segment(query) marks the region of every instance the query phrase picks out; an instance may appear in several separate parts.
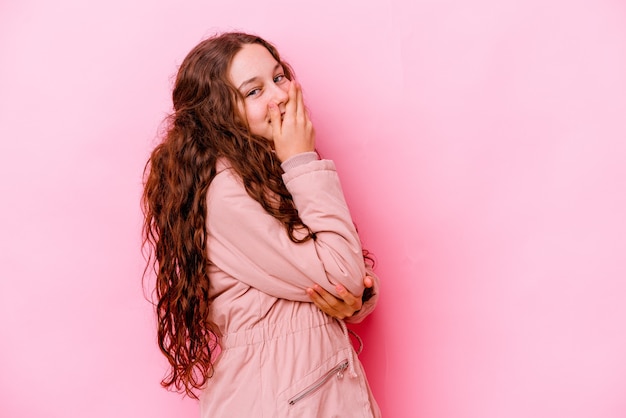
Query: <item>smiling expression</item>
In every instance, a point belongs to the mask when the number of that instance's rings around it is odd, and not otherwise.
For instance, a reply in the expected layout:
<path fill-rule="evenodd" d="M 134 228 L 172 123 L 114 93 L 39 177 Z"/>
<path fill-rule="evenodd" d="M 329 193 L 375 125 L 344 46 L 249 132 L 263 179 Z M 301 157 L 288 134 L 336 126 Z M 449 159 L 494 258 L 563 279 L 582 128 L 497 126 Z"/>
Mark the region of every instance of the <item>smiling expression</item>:
<path fill-rule="evenodd" d="M 288 91 L 290 83 L 281 64 L 277 61 L 265 47 L 259 44 L 244 44 L 241 49 L 236 53 L 231 62 L 228 75 L 232 84 L 241 94 L 243 98 L 239 105 L 239 109 L 245 116 L 251 133 L 261 136 L 269 140 L 273 140 L 268 104 L 275 103 L 283 115 L 288 98 Z"/>

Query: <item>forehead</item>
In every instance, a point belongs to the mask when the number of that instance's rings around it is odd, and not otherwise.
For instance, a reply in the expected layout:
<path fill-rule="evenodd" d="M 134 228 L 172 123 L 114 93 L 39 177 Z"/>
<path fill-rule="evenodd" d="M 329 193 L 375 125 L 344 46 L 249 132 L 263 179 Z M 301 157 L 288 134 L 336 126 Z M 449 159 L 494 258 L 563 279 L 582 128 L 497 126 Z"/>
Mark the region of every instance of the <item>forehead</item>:
<path fill-rule="evenodd" d="M 243 82 L 254 77 L 261 77 L 267 72 L 273 72 L 277 62 L 268 50 L 263 46 L 259 44 L 244 44 L 242 48 L 235 54 L 231 62 L 229 70 L 229 77 L 232 83 L 237 87 Z"/>

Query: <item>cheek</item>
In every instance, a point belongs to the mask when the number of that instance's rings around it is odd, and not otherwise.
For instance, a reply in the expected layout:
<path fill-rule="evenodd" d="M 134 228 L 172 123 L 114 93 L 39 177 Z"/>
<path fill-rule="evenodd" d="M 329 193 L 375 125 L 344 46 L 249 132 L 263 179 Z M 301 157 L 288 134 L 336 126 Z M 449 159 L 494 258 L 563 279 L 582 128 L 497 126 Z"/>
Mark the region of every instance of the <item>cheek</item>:
<path fill-rule="evenodd" d="M 292 82 L 293 81 L 286 79 L 288 80 L 284 83 L 280 85 L 281 89 L 288 94 L 290 86 Z"/>
<path fill-rule="evenodd" d="M 265 123 L 268 116 L 268 112 L 267 105 L 259 101 L 247 107 L 247 113 L 246 113 L 248 121 L 250 125 Z"/>

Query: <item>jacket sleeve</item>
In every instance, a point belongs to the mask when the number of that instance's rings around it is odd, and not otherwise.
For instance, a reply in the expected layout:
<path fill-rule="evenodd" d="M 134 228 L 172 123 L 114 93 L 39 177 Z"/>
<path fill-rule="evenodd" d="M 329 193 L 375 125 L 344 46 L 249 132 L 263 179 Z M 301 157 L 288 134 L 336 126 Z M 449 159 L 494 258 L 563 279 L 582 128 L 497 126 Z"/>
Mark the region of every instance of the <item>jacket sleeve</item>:
<path fill-rule="evenodd" d="M 360 310 L 352 316 L 344 319 L 345 322 L 355 324 L 362 322 L 374 309 L 378 303 L 380 288 L 380 282 L 378 277 L 373 271 L 368 264 L 366 267 L 366 274 L 372 278 L 374 283 L 372 288 L 373 292 L 372 297 L 368 301 L 364 302 Z"/>
<path fill-rule="evenodd" d="M 360 241 L 350 215 L 333 162 L 328 160 L 316 160 L 292 168 L 284 174 L 283 180 L 293 199 L 301 219 L 315 234 L 316 238 L 303 243 L 292 242 L 282 224 L 263 209 L 260 204 L 248 195 L 239 177 L 231 170 L 227 168 L 216 175 L 207 193 L 207 248 L 210 261 L 220 269 L 236 279 L 275 297 L 306 302 L 311 302 L 304 289 L 316 283 L 337 297 L 335 286 L 340 283 L 353 294 L 362 295 L 365 268 Z"/>

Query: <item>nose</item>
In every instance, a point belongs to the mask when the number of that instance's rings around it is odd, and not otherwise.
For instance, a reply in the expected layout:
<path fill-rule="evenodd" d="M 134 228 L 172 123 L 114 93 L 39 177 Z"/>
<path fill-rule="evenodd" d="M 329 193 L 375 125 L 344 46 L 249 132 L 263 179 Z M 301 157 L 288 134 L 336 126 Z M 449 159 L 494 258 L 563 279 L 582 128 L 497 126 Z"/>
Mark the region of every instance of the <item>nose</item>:
<path fill-rule="evenodd" d="M 281 104 L 282 105 L 286 104 L 289 99 L 289 95 L 288 93 L 290 82 L 279 84 L 273 84 L 272 95 L 271 101 L 280 107 L 282 112 Z"/>

